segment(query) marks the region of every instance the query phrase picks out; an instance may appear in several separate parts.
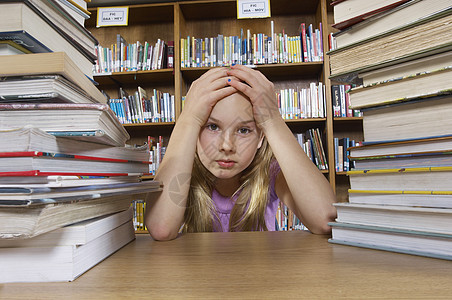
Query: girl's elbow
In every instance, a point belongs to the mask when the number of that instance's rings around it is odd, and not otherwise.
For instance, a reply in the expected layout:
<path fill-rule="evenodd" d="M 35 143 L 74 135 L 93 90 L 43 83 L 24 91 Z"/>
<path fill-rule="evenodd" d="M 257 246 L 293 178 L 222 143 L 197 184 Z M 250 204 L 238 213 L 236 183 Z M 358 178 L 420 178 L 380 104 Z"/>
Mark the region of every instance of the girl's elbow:
<path fill-rule="evenodd" d="M 151 236 L 154 240 L 161 241 L 167 241 L 175 239 L 178 235 L 178 233 L 173 230 L 171 230 L 168 226 L 164 226 L 155 224 L 151 224 L 153 225 L 148 226 L 148 230 Z"/>

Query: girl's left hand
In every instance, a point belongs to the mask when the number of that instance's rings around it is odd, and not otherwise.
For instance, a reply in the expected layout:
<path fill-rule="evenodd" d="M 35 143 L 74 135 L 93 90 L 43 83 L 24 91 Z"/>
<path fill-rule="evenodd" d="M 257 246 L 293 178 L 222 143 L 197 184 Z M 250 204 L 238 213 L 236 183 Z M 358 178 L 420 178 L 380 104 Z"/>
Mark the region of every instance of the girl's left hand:
<path fill-rule="evenodd" d="M 252 104 L 254 117 L 257 125 L 262 128 L 268 122 L 277 118 L 281 118 L 278 107 L 273 83 L 271 82 L 260 72 L 251 68 L 241 65 L 233 65 L 227 72 L 231 77 L 229 81 L 228 80 L 229 85 L 235 88 L 247 96 L 250 100 Z"/>

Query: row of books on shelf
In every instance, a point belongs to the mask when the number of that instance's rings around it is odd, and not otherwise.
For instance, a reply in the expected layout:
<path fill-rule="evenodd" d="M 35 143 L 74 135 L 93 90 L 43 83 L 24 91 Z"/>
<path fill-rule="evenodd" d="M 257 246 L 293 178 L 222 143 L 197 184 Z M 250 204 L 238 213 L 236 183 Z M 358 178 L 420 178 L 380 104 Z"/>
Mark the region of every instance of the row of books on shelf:
<path fill-rule="evenodd" d="M 317 83 L 313 82 L 310 83 L 308 88 L 286 89 L 277 91 L 278 106 L 283 119 L 288 120 L 310 118 L 326 118 L 326 112 L 325 85 L 321 82 Z"/>
<path fill-rule="evenodd" d="M 307 155 L 317 167 L 321 170 L 328 170 L 328 164 L 327 159 L 323 145 L 322 137 L 319 128 L 308 129 L 305 133 L 295 133 L 294 135 L 300 145 L 304 151 Z"/>
<path fill-rule="evenodd" d="M 362 117 L 362 112 L 357 109 L 352 109 L 350 105 L 350 98 L 349 91 L 352 87 L 352 85 L 346 84 L 342 84 L 338 85 L 331 85 L 331 94 L 333 105 L 333 117 Z"/>
<path fill-rule="evenodd" d="M 154 89 L 152 95 L 148 96 L 146 90 L 139 86 L 137 90 L 134 94 L 130 95 L 123 89 L 121 87 L 119 93 L 121 97 L 117 99 L 110 98 L 108 101 L 109 106 L 114 112 L 122 124 L 131 124 L 159 122 L 175 122 L 175 110 L 174 95 Z"/>
<path fill-rule="evenodd" d="M 136 232 L 137 231 L 144 231 L 148 229 L 145 225 L 144 221 L 144 217 L 146 206 L 146 201 L 143 199 L 138 199 L 140 200 L 136 200 L 132 201 L 131 206 L 133 210 L 133 226 Z"/>
<path fill-rule="evenodd" d="M 346 172 L 354 168 L 355 164 L 354 160 L 349 160 L 349 148 L 354 147 L 360 145 L 360 142 L 349 138 L 350 137 L 339 138 L 335 137 L 333 140 L 335 157 L 335 168 L 336 172 Z"/>
<path fill-rule="evenodd" d="M 280 202 L 277 209 L 276 218 L 276 229 L 279 231 L 305 230 L 309 230 L 307 228 L 293 212 L 293 211 L 288 208 L 284 203 Z"/>
<path fill-rule="evenodd" d="M 112 44 L 110 48 L 99 45 L 96 46 L 96 53 L 97 59 L 93 68 L 93 74 L 99 74 L 117 72 L 140 71 L 174 68 L 174 41 L 168 41 L 166 44 L 164 40 L 158 39 L 154 45 L 153 45 L 146 41 L 142 43 L 139 41 L 129 44 L 120 34 L 117 34 L 117 39 L 116 44 Z"/>
<path fill-rule="evenodd" d="M 365 8 L 357 2 L 352 5 L 346 1 L 334 1 L 336 28 L 342 30 L 335 34 L 338 48 L 330 52 L 331 74 L 332 79 L 359 84 L 349 91 L 351 108 L 362 110 L 364 138 L 362 145 L 349 148 L 349 158 L 355 167 L 347 172 L 350 182 L 349 203 L 335 203 L 338 218 L 332 224 L 332 243 L 452 260 L 452 134 L 450 116 L 452 109 L 452 84 L 449 79 L 452 71 L 451 29 L 452 7 L 449 1 L 424 0 L 420 1 L 387 1 L 385 6 L 381 1 L 368 2 Z"/>
<path fill-rule="evenodd" d="M 166 147 L 168 143 L 168 138 L 166 138 L 162 136 L 158 136 L 158 138 L 150 136 L 148 136 L 147 141 L 147 145 L 149 153 L 149 159 L 151 163 L 149 165 L 149 174 L 151 175 L 155 175 L 160 163 L 162 161 L 166 151 Z"/>
<path fill-rule="evenodd" d="M 283 63 L 295 63 L 319 61 L 323 61 L 322 25 L 320 22 L 318 30 L 311 23 L 307 27 L 305 23 L 300 24 L 299 34 L 295 36 L 290 36 L 283 31 L 282 33 L 274 33 L 274 24 L 271 20 L 271 31 L 270 35 L 262 33 L 253 33 L 248 29 L 246 34 L 242 28 L 239 36 L 227 36 L 219 33 L 216 37 L 211 37 L 197 38 L 193 36 L 187 36 L 187 38 L 181 38 L 180 48 L 181 64 L 181 68 L 194 67 L 205 67 L 228 66 L 235 64 L 249 65 Z"/>

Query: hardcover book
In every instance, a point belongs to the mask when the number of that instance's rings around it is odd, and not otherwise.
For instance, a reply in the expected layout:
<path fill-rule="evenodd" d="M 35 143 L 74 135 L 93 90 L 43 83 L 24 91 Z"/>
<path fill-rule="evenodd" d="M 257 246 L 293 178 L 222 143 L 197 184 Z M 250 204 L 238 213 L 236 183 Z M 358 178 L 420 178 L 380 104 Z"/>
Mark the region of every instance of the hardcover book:
<path fill-rule="evenodd" d="M 95 59 L 92 53 L 87 52 L 76 44 L 69 41 L 52 27 L 49 23 L 34 11 L 25 3 L 14 2 L 12 3 L 2 3 L 0 13 L 0 40 L 10 40 L 14 39 L 19 44 L 32 52 L 36 53 L 49 52 L 49 50 L 53 52 L 63 51 L 67 53 L 76 63 L 78 67 L 83 73 L 92 78 L 92 65 Z"/>
<path fill-rule="evenodd" d="M 98 89 L 88 77 L 83 73 L 79 67 L 79 62 L 72 57 L 69 53 L 59 52 L 55 52 L 51 53 L 45 53 L 21 55 L 14 55 L 0 56 L 0 64 L 2 67 L 0 73 L 1 77 L 40 75 L 61 75 L 79 87 L 95 100 L 101 103 L 106 103 L 106 98 Z"/>
<path fill-rule="evenodd" d="M 116 117 L 107 104 L 85 103 L 87 104 L 67 103 L 16 103 L 12 104 L 0 104 L 0 128 L 19 128 L 23 126 L 30 126 L 37 127 L 49 133 L 59 136 L 71 136 L 71 138 L 102 143 L 109 145 L 124 147 L 125 143 L 130 137 L 127 132 Z"/>

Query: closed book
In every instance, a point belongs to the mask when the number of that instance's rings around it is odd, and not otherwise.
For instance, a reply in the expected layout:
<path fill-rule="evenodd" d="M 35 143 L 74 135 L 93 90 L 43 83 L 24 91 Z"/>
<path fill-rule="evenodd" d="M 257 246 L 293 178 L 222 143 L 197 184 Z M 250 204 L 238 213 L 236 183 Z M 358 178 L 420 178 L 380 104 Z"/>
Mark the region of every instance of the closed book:
<path fill-rule="evenodd" d="M 393 227 L 406 230 L 415 230 L 443 234 L 452 234 L 452 209 L 442 208 L 435 208 L 403 206 L 359 204 L 343 203 L 333 203 L 337 210 L 337 215 L 336 222 L 391 228 Z"/>
<path fill-rule="evenodd" d="M 354 43 L 368 39 L 397 27 L 410 23 L 434 13 L 450 7 L 451 4 L 449 0 L 415 0 L 413 1 L 406 1 L 402 4 L 391 7 L 385 7 L 385 10 L 370 16 L 360 22 L 347 27 L 334 34 L 334 38 L 337 48 L 344 47 Z M 358 1 L 364 4 L 374 5 L 373 1 L 365 1 L 367 2 Z"/>
<path fill-rule="evenodd" d="M 0 239 L 0 248 L 37 247 L 48 247 L 74 245 L 84 245 L 98 238 L 105 233 L 110 231 L 130 221 L 133 215 L 133 208 L 129 207 L 128 209 L 114 213 L 92 218 L 71 224 L 32 238 L 22 239 Z"/>
<path fill-rule="evenodd" d="M 398 27 L 367 40 L 348 45 L 348 46 L 336 49 L 329 52 L 330 57 L 331 75 L 331 79 L 351 81 L 356 79 L 357 74 L 396 64 L 410 60 L 431 55 L 437 53 L 452 49 L 452 36 L 449 34 L 452 29 L 452 6 L 451 8 L 428 16 L 415 22 Z"/>
<path fill-rule="evenodd" d="M 0 13 L 0 40 L 14 40 L 32 52 L 38 53 L 45 52 L 66 52 L 76 63 L 78 67 L 83 73 L 92 78 L 92 67 L 95 57 L 92 53 L 88 53 L 83 49 L 67 39 L 57 31 L 44 19 L 29 7 L 26 3 L 14 2 L 12 3 L 2 3 Z M 37 60 L 33 62 L 37 64 Z M 24 43 L 21 42 L 23 39 Z"/>
<path fill-rule="evenodd" d="M 39 76 L 34 76 L 4 77 L 4 81 L 0 81 L 0 102 L 32 102 L 55 103 L 99 103 L 79 87 L 69 81 L 60 75 L 45 75 Z"/>
<path fill-rule="evenodd" d="M 25 239 L 35 237 L 70 224 L 105 215 L 125 210 L 129 208 L 135 194 L 131 193 L 122 195 L 99 197 L 93 195 L 90 197 L 75 197 L 70 201 L 52 201 L 49 199 L 48 203 L 43 203 L 32 205 L 15 206 L 9 205 L 4 205 L 0 206 L 0 239 Z"/>
<path fill-rule="evenodd" d="M 409 0 L 377 0 L 371 1 L 349 0 L 337 0 L 330 3 L 333 7 L 334 15 L 334 22 L 333 27 L 338 29 L 342 29 L 348 27 L 352 25 L 360 22 L 374 15 L 392 8 L 402 4 Z"/>
<path fill-rule="evenodd" d="M 328 242 L 339 244 L 381 250 L 416 255 L 449 260 L 452 260 L 452 234 L 435 233 L 418 230 L 407 230 L 394 227 L 383 227 L 355 224 L 333 222 L 328 224 L 332 227 L 332 237 Z"/>
<path fill-rule="evenodd" d="M 451 191 L 450 183 L 452 179 L 452 166 L 446 167 L 429 167 L 411 168 L 389 169 L 378 169 L 352 170 L 347 172 L 350 182 L 350 188 L 357 190 L 400 190 L 423 191 Z"/>
<path fill-rule="evenodd" d="M 365 142 L 370 142 L 399 139 L 402 137 L 406 139 L 424 138 L 429 137 L 451 135 L 452 131 L 450 113 L 452 113 L 452 96 L 451 91 L 446 90 L 423 98 L 411 100 L 379 107 L 375 107 L 363 110 L 363 134 Z M 444 92 L 444 96 L 440 94 Z"/>
<path fill-rule="evenodd" d="M 0 275 L 0 282 L 4 283 L 11 282 L 50 282 L 73 281 L 84 273 L 127 244 L 135 239 L 135 234 L 132 221 L 130 220 L 85 244 L 75 245 L 36 247 L 0 248 L 0 254 L 5 261 L 2 264 L 2 271 Z"/>
<path fill-rule="evenodd" d="M 0 64 L 2 67 L 0 73 L 1 77 L 40 75 L 61 75 L 79 87 L 95 100 L 101 103 L 106 103 L 106 98 L 93 83 L 90 79 L 88 79 L 81 69 L 79 64 L 75 57 L 68 53 L 60 52 L 55 52 L 51 53 L 45 53 L 21 55 L 14 55 L 0 56 Z"/>
<path fill-rule="evenodd" d="M 452 83 L 448 79 L 452 78 L 452 61 L 451 64 L 440 69 L 412 74 L 408 76 L 396 78 L 357 87 L 353 88 L 349 91 L 351 106 L 352 109 L 361 109 L 369 107 L 379 106 L 406 101 L 419 98 L 427 97 L 431 95 L 446 93 L 448 91 L 452 92 Z"/>
<path fill-rule="evenodd" d="M 131 138 L 107 104 L 85 103 L 87 104 L 65 103 L 15 103 L 13 104 L 0 104 L 0 127 L 5 128 L 19 128 L 27 125 L 39 128 L 49 133 L 59 136 L 71 136 L 71 138 L 92 141 L 114 146 L 124 147 L 126 141 Z"/>
<path fill-rule="evenodd" d="M 358 204 L 368 204 L 387 205 L 410 206 L 445 208 L 452 209 L 452 191 L 426 191 L 404 190 L 360 190 L 348 189 L 349 203 Z"/>

